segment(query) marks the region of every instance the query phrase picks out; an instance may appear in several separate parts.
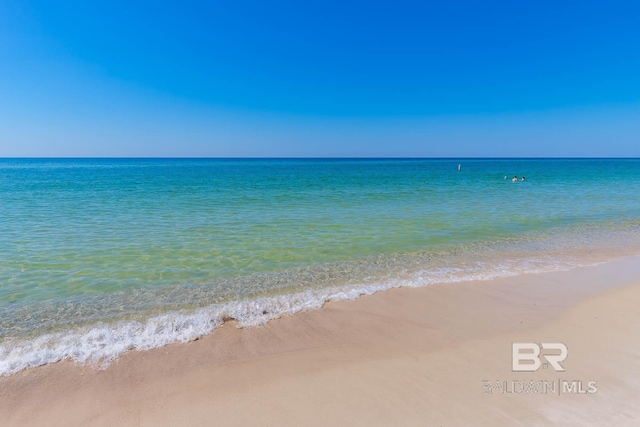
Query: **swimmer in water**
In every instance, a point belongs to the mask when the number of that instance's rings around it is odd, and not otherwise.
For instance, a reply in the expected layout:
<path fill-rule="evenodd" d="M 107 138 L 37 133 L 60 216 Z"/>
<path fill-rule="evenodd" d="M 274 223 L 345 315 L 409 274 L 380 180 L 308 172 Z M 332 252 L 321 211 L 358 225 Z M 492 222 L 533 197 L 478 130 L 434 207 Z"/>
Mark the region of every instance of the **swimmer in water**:
<path fill-rule="evenodd" d="M 515 176 L 512 178 L 512 182 L 518 182 L 518 180 L 517 176 Z"/>
<path fill-rule="evenodd" d="M 525 181 L 525 177 L 523 176 L 522 175 L 521 181 L 524 182 Z"/>

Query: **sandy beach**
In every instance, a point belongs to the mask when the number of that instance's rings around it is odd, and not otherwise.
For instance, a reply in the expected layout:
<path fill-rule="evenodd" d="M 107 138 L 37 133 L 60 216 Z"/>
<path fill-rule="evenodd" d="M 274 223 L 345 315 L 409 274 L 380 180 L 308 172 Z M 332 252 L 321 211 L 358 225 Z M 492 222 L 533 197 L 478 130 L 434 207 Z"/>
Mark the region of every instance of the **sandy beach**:
<path fill-rule="evenodd" d="M 202 339 L 186 344 L 176 344 L 146 352 L 130 352 L 104 370 L 65 362 L 28 370 L 0 380 L 0 416 L 3 425 L 98 426 L 179 425 L 263 425 L 267 426 L 344 425 L 638 425 L 640 417 L 640 343 L 637 339 L 640 323 L 640 258 L 636 257 L 568 271 L 414 288 L 394 289 L 351 301 L 329 302 L 321 309 L 275 320 L 265 326 L 238 330 L 232 321 Z M 564 373 L 545 365 L 536 372 L 512 372 L 512 346 L 512 342 L 561 342 L 568 347 L 568 357 L 562 363 Z M 524 384 L 542 384 L 539 389 L 525 388 Z"/>
<path fill-rule="evenodd" d="M 375 2 L 353 1 L 284 4 L 261 2 L 0 2 L 0 270 L 0 427 L 331 426 L 344 427 L 464 426 L 640 426 L 640 60 L 640 2 L 476 2 Z"/>

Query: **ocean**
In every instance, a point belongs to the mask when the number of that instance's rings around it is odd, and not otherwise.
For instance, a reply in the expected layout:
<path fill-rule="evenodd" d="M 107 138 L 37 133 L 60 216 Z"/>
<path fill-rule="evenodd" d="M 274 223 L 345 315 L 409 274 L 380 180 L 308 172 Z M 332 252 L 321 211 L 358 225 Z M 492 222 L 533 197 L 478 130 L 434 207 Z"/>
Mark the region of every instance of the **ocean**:
<path fill-rule="evenodd" d="M 199 338 L 232 318 L 241 326 L 257 326 L 282 315 L 321 307 L 326 301 L 348 299 L 395 287 L 450 283 L 568 269 L 640 253 L 640 159 L 0 159 L 0 376 L 64 359 L 105 365 L 129 350 L 144 350 Z"/>

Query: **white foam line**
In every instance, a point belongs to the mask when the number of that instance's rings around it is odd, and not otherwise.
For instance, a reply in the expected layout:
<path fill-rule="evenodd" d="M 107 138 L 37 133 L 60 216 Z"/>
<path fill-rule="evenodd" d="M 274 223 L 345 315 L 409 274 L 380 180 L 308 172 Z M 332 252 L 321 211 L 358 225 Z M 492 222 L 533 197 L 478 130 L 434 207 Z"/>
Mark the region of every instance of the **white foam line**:
<path fill-rule="evenodd" d="M 522 274 L 572 269 L 575 264 L 525 261 L 504 261 L 489 271 L 481 262 L 470 268 L 451 267 L 419 272 L 413 278 L 404 280 L 390 280 L 384 283 L 303 291 L 293 294 L 259 298 L 208 306 L 191 312 L 182 311 L 170 312 L 150 318 L 144 323 L 136 321 L 123 321 L 112 324 L 101 323 L 88 327 L 80 327 L 67 332 L 53 333 L 26 340 L 14 339 L 0 344 L 0 376 L 7 376 L 25 369 L 66 360 L 78 362 L 100 364 L 103 369 L 112 361 L 129 350 L 147 350 L 178 342 L 185 343 L 207 335 L 229 318 L 237 320 L 240 327 L 251 327 L 265 324 L 270 320 L 304 311 L 319 309 L 328 301 L 352 300 L 362 296 L 397 287 L 422 287 L 435 283 L 450 283 L 475 280 L 485 280 Z"/>

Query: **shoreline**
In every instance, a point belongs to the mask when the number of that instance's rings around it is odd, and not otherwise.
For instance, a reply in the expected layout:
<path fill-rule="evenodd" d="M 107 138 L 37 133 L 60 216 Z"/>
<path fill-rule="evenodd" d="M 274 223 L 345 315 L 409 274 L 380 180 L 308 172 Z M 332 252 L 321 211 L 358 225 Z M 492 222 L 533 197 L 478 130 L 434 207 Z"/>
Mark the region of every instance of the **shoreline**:
<path fill-rule="evenodd" d="M 307 311 L 320 309 L 330 302 L 352 300 L 397 288 L 451 285 L 469 281 L 488 281 L 504 278 L 551 272 L 568 271 L 584 266 L 593 266 L 634 255 L 621 251 L 615 259 L 610 252 L 607 257 L 593 248 L 576 259 L 576 254 L 549 253 L 526 257 L 508 257 L 498 260 L 481 256 L 473 261 L 451 261 L 453 266 L 429 266 L 413 271 L 397 271 L 373 280 L 370 276 L 362 282 L 299 290 L 295 292 L 252 297 L 190 308 L 176 308 L 153 314 L 132 313 L 125 319 L 96 320 L 68 325 L 60 330 L 37 333 L 25 337 L 15 336 L 0 342 L 0 376 L 10 376 L 20 371 L 67 360 L 79 363 L 107 365 L 131 351 L 146 351 L 177 343 L 186 343 L 206 337 L 228 321 L 235 321 L 241 327 L 262 326 L 275 319 Z M 5 312 L 2 324 L 3 333 L 23 320 L 48 322 L 48 319 L 57 319 L 62 308 L 63 318 L 73 312 L 65 306 L 59 307 L 48 307 L 48 313 L 36 308 L 34 312 L 19 310 L 13 317 L 11 310 Z M 97 305 L 88 303 L 75 309 L 86 313 L 108 311 L 119 306 L 118 301 L 107 298 L 110 307 L 105 307 L 98 301 Z M 208 297 L 197 287 L 192 295 L 188 290 L 183 297 L 197 302 Z M 139 300 L 155 300 L 152 294 L 140 296 Z"/>
<path fill-rule="evenodd" d="M 204 424 L 218 419 L 221 424 L 240 425 L 257 421 L 279 425 L 371 424 L 380 426 L 393 422 L 408 425 L 430 423 L 451 424 L 487 422 L 505 424 L 519 418 L 535 424 L 554 421 L 553 408 L 563 408 L 577 417 L 591 412 L 601 402 L 632 401 L 640 397 L 640 364 L 628 355 L 639 355 L 639 345 L 624 338 L 640 329 L 640 316 L 631 310 L 632 302 L 640 303 L 640 257 L 630 257 L 594 266 L 564 271 L 507 277 L 492 280 L 431 285 L 420 288 L 396 288 L 351 300 L 329 302 L 321 309 L 281 317 L 257 328 L 235 329 L 231 321 L 201 339 L 185 344 L 174 344 L 142 352 L 128 352 L 104 371 L 66 361 L 27 370 L 0 379 L 0 413 L 9 425 L 111 425 Z M 544 339 L 565 342 L 570 350 L 565 375 L 598 380 L 598 394 L 560 396 L 484 395 L 481 382 L 515 378 L 511 370 L 511 341 L 540 342 Z M 618 349 L 629 370 L 605 363 L 593 364 L 595 354 L 606 346 L 598 338 Z M 640 418 L 640 413 L 627 408 L 621 411 L 620 404 L 611 404 L 611 415 L 626 416 L 618 424 Z M 556 378 L 547 371 L 518 377 L 533 379 Z M 600 312 L 598 307 L 618 308 Z M 603 415 L 609 409 L 599 406 Z"/>

